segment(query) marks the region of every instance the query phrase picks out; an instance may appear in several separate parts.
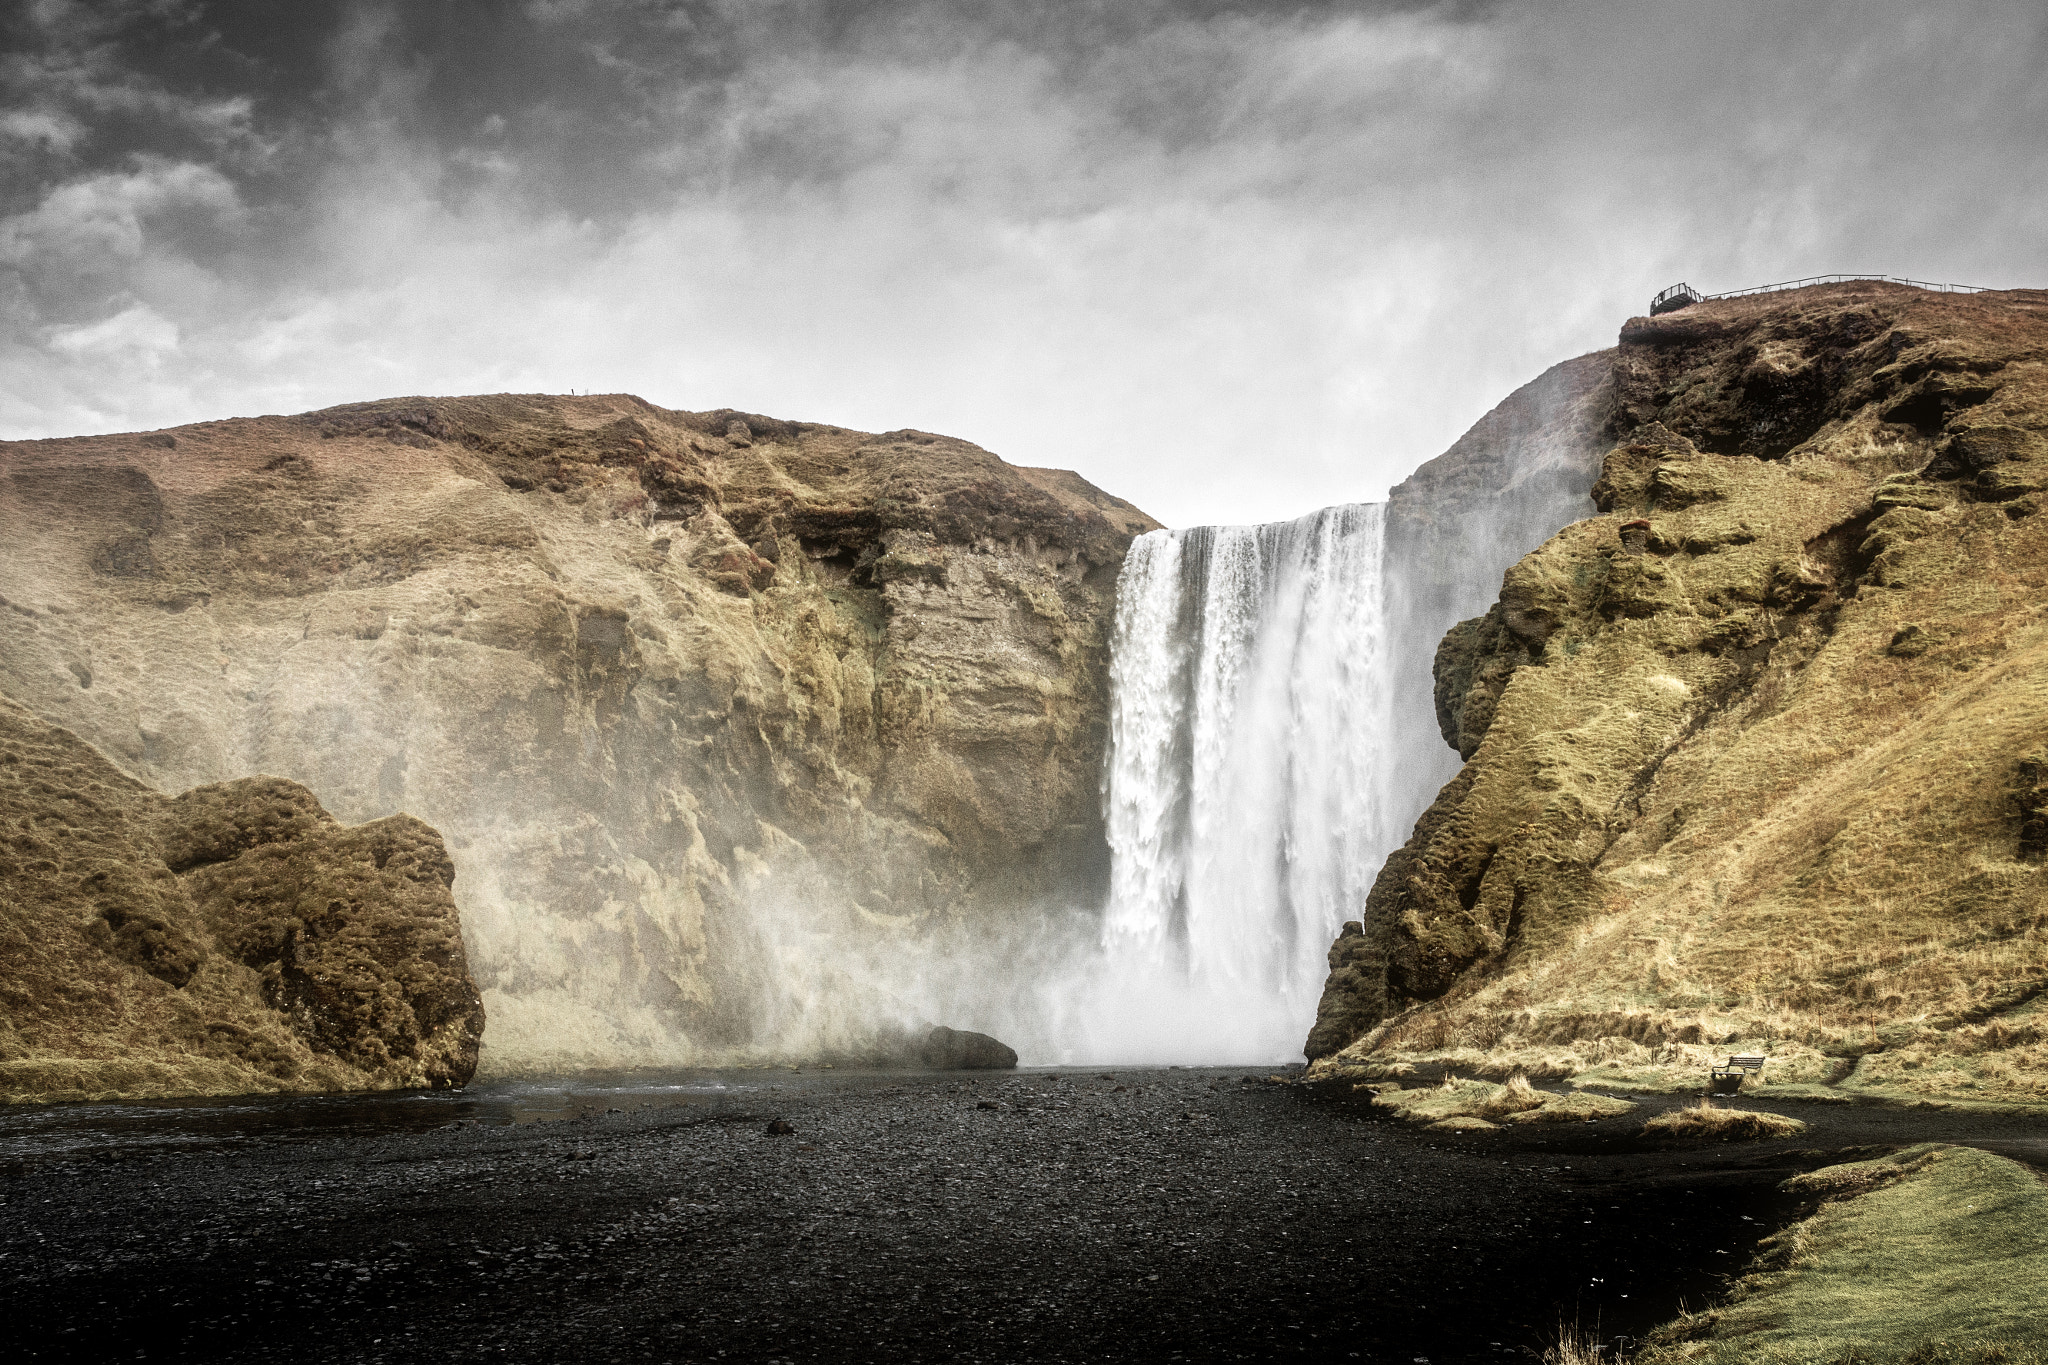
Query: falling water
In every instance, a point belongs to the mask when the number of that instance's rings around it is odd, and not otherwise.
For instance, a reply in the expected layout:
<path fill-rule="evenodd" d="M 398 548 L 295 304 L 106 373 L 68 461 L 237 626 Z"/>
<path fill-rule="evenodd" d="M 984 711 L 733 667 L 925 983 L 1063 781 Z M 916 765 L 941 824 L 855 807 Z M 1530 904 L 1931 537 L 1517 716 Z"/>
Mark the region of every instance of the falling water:
<path fill-rule="evenodd" d="M 1299 1054 L 1322 985 L 1327 947 L 1344 919 L 1358 915 L 1385 853 L 1400 840 L 1389 819 L 1388 675 L 1382 579 L 1382 506 L 1337 506 L 1288 523 L 1154 532 L 1133 543 L 1120 581 L 1112 666 L 1112 739 L 1105 785 L 1113 871 L 1094 1006 L 1080 1022 L 1085 1053 L 1145 1060 L 1275 1060 Z"/>

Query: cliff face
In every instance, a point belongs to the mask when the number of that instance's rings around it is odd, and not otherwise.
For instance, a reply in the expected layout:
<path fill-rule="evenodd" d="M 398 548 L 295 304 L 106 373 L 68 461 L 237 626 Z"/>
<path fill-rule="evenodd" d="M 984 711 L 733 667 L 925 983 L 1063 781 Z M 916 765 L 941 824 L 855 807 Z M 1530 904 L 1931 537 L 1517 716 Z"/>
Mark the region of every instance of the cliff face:
<path fill-rule="evenodd" d="M 133 775 L 167 791 L 256 770 L 301 780 L 352 821 L 410 811 L 447 833 L 473 966 L 492 1016 L 486 1067 L 679 1061 L 850 1048 L 905 1013 L 945 1008 L 954 985 L 932 955 L 950 936 L 986 945 L 1045 908 L 1093 903 L 1107 872 L 1097 789 L 1106 713 L 1106 641 L 1123 548 L 1152 521 L 1063 471 L 1017 469 L 964 442 L 907 431 L 878 436 L 739 414 L 667 412 L 633 398 L 503 397 L 366 403 L 298 417 L 212 422 L 162 433 L 0 445 L 0 689 L 98 745 Z"/>
<path fill-rule="evenodd" d="M 1414 821 L 1458 770 L 1458 755 L 1446 752 L 1426 719 L 1434 706 L 1433 654 L 1449 626 L 1486 610 L 1499 594 L 1504 572 L 1560 528 L 1594 513 L 1590 494 L 1609 444 L 1606 429 L 1613 401 L 1612 350 L 1560 363 L 1508 396 L 1441 455 L 1424 464 L 1391 491 L 1386 514 L 1388 621 L 1396 669 L 1391 707 L 1397 729 L 1391 739 L 1406 808 L 1396 813 L 1401 828 Z"/>
<path fill-rule="evenodd" d="M 1627 324 L 1610 366 L 1613 404 L 1596 516 L 1568 528 L 1510 570 L 1494 608 L 1450 632 L 1437 656 L 1437 716 L 1445 738 L 1470 758 L 1379 876 L 1362 919 L 1339 939 L 1309 1052 L 1326 1068 L 1427 1056 L 1640 1083 L 1696 1084 L 1712 1043 L 1772 1039 L 1771 1082 L 2037 1095 L 2048 1081 L 2039 1015 L 2048 981 L 2048 906 L 2042 888 L 2048 636 L 2038 609 L 2048 577 L 2048 519 L 2038 514 L 2048 479 L 2048 296 L 2034 290 L 1956 297 L 1861 282 L 1714 304 Z"/>
<path fill-rule="evenodd" d="M 466 966 L 448 859 L 436 832 L 408 815 L 342 828 L 302 786 L 273 778 L 242 779 L 167 798 L 122 773 L 76 736 L 0 699 L 0 1021 L 0 1099 L 66 1099 L 275 1090 L 328 1090 L 461 1085 L 475 1070 L 484 1016 Z"/>

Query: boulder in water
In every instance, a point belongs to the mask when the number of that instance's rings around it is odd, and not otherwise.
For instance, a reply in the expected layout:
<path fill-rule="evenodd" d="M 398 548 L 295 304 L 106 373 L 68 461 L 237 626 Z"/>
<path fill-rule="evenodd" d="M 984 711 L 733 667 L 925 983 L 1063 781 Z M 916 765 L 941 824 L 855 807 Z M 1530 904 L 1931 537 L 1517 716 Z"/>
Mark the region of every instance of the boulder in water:
<path fill-rule="evenodd" d="M 925 1067 L 935 1070 L 988 1069 L 1015 1069 L 1019 1057 L 1013 1049 L 986 1034 L 937 1026 L 926 1036 L 919 1055 Z"/>

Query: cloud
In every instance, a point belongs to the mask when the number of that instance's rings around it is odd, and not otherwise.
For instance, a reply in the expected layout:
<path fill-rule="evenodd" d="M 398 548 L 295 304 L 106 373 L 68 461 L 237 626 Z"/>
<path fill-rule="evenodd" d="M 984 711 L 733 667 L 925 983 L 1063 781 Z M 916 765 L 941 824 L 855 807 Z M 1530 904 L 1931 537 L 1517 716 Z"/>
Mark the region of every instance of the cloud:
<path fill-rule="evenodd" d="M 54 328 L 47 344 L 53 352 L 79 358 L 115 358 L 125 363 L 139 363 L 155 367 L 166 354 L 176 352 L 180 338 L 176 325 L 144 304 L 133 304 L 106 320 L 86 326 Z"/>
<path fill-rule="evenodd" d="M 2048 111 L 2048 20 L 2027 5 L 1730 5 L 1616 12 L 1606 5 L 870 4 L 539 3 L 518 11 L 455 0 L 437 6 L 306 5 L 296 32 L 242 30 L 211 6 L 143 8 L 37 48 L 14 116 L 36 185 L 0 227 L 7 343 L 0 353 L 0 431 L 50 435 L 418 392 L 632 390 L 671 406 L 733 406 L 876 429 L 916 426 L 967 436 L 1020 463 L 1067 465 L 1175 523 L 1279 516 L 1381 492 L 1552 360 L 1602 346 L 1655 289 L 1681 278 L 1712 289 L 1845 269 L 2002 284 L 2040 283 L 2048 151 L 2031 133 Z M 163 323 L 175 347 L 58 346 L 138 307 Z M 151 108 L 168 131 L 134 132 L 132 110 Z"/>
<path fill-rule="evenodd" d="M 0 112 L 0 137 L 15 142 L 61 152 L 70 150 L 86 130 L 84 123 L 59 111 L 47 109 L 16 109 Z"/>
<path fill-rule="evenodd" d="M 94 175 L 59 185 L 31 210 L 0 221 L 0 264 L 46 279 L 66 270 L 91 271 L 96 265 L 135 262 L 143 257 L 151 221 L 179 211 L 192 211 L 217 222 L 236 218 L 241 204 L 233 183 L 213 168 L 189 163 L 164 163 L 144 158 L 133 171 Z"/>

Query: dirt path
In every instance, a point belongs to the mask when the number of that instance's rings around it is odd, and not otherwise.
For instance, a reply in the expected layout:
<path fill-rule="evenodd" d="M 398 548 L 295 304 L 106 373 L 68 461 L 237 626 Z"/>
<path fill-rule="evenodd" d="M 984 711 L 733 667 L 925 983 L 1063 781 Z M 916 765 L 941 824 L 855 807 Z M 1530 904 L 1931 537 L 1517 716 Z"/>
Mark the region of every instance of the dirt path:
<path fill-rule="evenodd" d="M 473 1097 L 303 1102 L 203 1110 L 76 1109 L 0 1115 L 0 1275 L 9 1300 L 1 1328 L 14 1359 L 709 1361 L 1526 1360 L 1565 1317 L 1633 1333 L 1707 1297 L 1761 1236 L 1797 1211 L 1774 1187 L 1788 1173 L 1843 1159 L 1841 1148 L 1941 1138 L 2041 1153 L 2040 1125 L 1997 1116 L 1781 1105 L 1814 1125 L 1800 1140 L 1737 1147 L 1648 1149 L 1633 1136 L 1642 1116 L 1550 1131 L 1436 1135 L 1397 1125 L 1354 1103 L 1242 1080 L 1240 1070 L 1127 1070 L 981 1076 L 808 1076 L 744 1084 L 634 1111 L 558 1117 L 618 1091 L 520 1105 Z"/>

